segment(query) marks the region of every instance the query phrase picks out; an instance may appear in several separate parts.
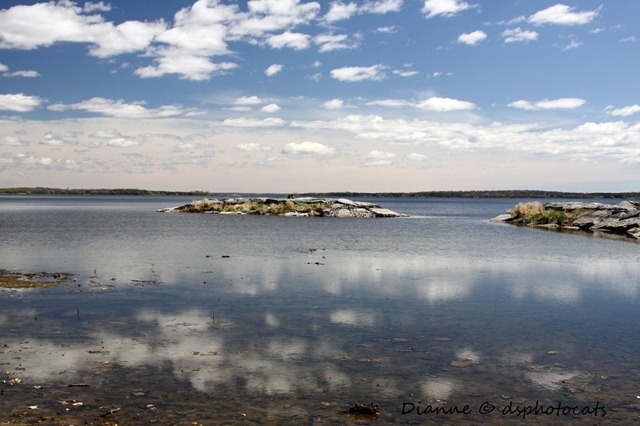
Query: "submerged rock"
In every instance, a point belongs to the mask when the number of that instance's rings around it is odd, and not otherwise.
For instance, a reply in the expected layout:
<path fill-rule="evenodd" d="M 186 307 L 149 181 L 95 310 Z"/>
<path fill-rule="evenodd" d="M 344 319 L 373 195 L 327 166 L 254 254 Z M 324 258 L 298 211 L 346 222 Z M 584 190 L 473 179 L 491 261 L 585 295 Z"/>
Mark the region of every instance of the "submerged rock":
<path fill-rule="evenodd" d="M 302 198 L 274 199 L 270 198 L 253 198 L 209 199 L 197 200 L 185 205 L 157 210 L 159 212 L 182 213 L 246 214 L 287 216 L 292 217 L 327 217 L 350 218 L 399 217 L 407 217 L 407 215 L 383 208 L 376 204 L 368 202 L 361 202 L 344 199 L 327 199 L 306 197 Z"/>
<path fill-rule="evenodd" d="M 520 203 L 512 210 L 505 214 L 494 217 L 491 221 L 509 223 L 518 225 L 577 230 L 588 232 L 602 232 L 611 234 L 627 236 L 636 239 L 640 239 L 640 203 L 632 201 L 623 201 L 619 203 L 609 204 L 590 202 L 556 202 L 542 203 L 537 202 Z"/>

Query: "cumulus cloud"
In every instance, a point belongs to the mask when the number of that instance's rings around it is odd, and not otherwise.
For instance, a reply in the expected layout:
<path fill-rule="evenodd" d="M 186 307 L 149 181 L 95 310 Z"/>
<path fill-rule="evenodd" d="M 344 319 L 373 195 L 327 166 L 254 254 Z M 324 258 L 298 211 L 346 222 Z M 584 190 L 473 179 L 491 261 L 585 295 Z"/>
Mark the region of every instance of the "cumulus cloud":
<path fill-rule="evenodd" d="M 633 115 L 639 112 L 640 112 L 640 105 L 636 104 L 635 105 L 627 106 L 622 108 L 614 109 L 610 111 L 610 114 L 614 116 L 620 116 L 625 117 Z"/>
<path fill-rule="evenodd" d="M 344 67 L 331 70 L 331 77 L 337 80 L 348 82 L 357 82 L 365 80 L 373 80 L 375 81 L 384 79 L 386 77 L 383 71 L 386 68 L 380 64 L 379 64 L 368 67 Z"/>
<path fill-rule="evenodd" d="M 344 103 L 345 102 L 341 99 L 336 99 L 338 98 L 324 102 L 323 107 L 326 109 L 332 110 L 336 109 L 340 109 L 343 107 Z"/>
<path fill-rule="evenodd" d="M 340 35 L 329 33 L 331 34 L 321 34 L 316 36 L 313 40 L 315 44 L 320 46 L 318 50 L 322 53 L 327 52 L 338 50 L 351 49 L 357 48 L 359 45 L 359 40 L 355 39 L 351 39 L 348 35 L 342 34 L 338 34 Z"/>
<path fill-rule="evenodd" d="M 464 33 L 460 35 L 457 40 L 459 44 L 460 43 L 470 45 L 476 45 L 481 42 L 487 38 L 487 34 L 481 30 L 477 30 L 470 33 Z"/>
<path fill-rule="evenodd" d="M 460 0 L 425 0 L 422 12 L 425 13 L 427 18 L 431 18 L 440 15 L 447 17 L 455 16 L 457 13 L 471 8 L 472 6 L 465 2 Z"/>
<path fill-rule="evenodd" d="M 264 102 L 257 96 L 244 96 L 237 98 L 234 100 L 234 104 L 239 105 L 256 105 L 261 104 Z"/>
<path fill-rule="evenodd" d="M 0 94 L 0 111 L 27 112 L 31 111 L 41 105 L 45 101 L 37 96 L 31 96 L 20 93 L 18 94 Z"/>
<path fill-rule="evenodd" d="M 134 139 L 119 137 L 120 138 L 115 138 L 110 140 L 107 142 L 107 146 L 111 147 L 120 148 L 126 148 L 135 147 L 140 145 L 140 142 Z"/>
<path fill-rule="evenodd" d="M 368 13 L 373 14 L 383 14 L 400 11 L 403 5 L 403 0 L 376 0 L 374 1 L 367 1 L 360 5 L 354 2 L 346 4 L 341 1 L 336 1 L 332 2 L 329 10 L 323 19 L 330 23 L 348 19 L 355 15 Z"/>
<path fill-rule="evenodd" d="M 20 139 L 20 138 L 13 136 L 4 136 L 0 137 L 0 145 L 9 146 L 25 146 L 29 145 L 29 143 Z"/>
<path fill-rule="evenodd" d="M 529 110 L 565 109 L 574 109 L 580 107 L 586 102 L 584 99 L 576 98 L 561 98 L 552 100 L 546 99 L 536 102 L 532 102 L 524 100 L 520 100 L 510 103 L 509 106 L 520 109 Z"/>
<path fill-rule="evenodd" d="M 270 47 L 277 49 L 286 48 L 291 48 L 295 50 L 304 50 L 310 46 L 310 36 L 306 34 L 301 33 L 297 33 L 286 31 L 284 33 L 267 37 L 266 42 Z"/>
<path fill-rule="evenodd" d="M 272 64 L 264 71 L 265 75 L 270 76 L 271 76 L 275 75 L 279 73 L 283 70 L 284 66 L 280 64 Z"/>
<path fill-rule="evenodd" d="M 528 22 L 537 26 L 548 24 L 563 25 L 583 25 L 592 22 L 598 15 L 600 13 L 601 7 L 594 10 L 578 12 L 574 12 L 575 8 L 562 4 L 558 4 L 539 11 L 529 17 Z"/>
<path fill-rule="evenodd" d="M 70 110 L 79 110 L 106 116 L 121 118 L 165 118 L 170 117 L 183 116 L 198 112 L 197 108 L 190 108 L 186 109 L 176 105 L 166 105 L 153 109 L 145 108 L 145 102 L 140 101 L 132 103 L 127 103 L 121 99 L 117 100 L 95 97 L 88 100 L 73 104 L 58 104 L 50 105 L 47 109 L 60 112 Z"/>
<path fill-rule="evenodd" d="M 325 16 L 325 20 L 329 22 L 333 22 L 350 18 L 357 13 L 359 9 L 357 3 L 350 3 L 346 4 L 340 1 L 332 2 L 329 10 Z"/>
<path fill-rule="evenodd" d="M 508 29 L 502 32 L 501 34 L 504 39 L 506 43 L 520 42 L 533 41 L 537 40 L 538 36 L 537 32 L 529 30 L 523 30 L 519 27 L 513 29 Z"/>
<path fill-rule="evenodd" d="M 87 43 L 91 44 L 90 53 L 95 56 L 104 57 L 142 50 L 148 46 L 156 35 L 165 29 L 165 25 L 162 21 L 150 22 L 128 21 L 118 25 L 105 21 L 101 15 L 91 13 L 108 11 L 108 7 L 102 3 L 90 3 L 84 10 L 71 1 L 46 2 L 29 5 L 19 5 L 0 11 L 0 48 L 7 48 L 29 50 L 52 45 L 59 42 L 68 42 Z"/>
<path fill-rule="evenodd" d="M 59 133 L 47 132 L 39 141 L 39 145 L 44 145 L 58 147 L 71 145 L 75 145 L 78 143 L 75 138 L 77 135 L 73 133 Z"/>
<path fill-rule="evenodd" d="M 285 146 L 282 150 L 283 154 L 295 157 L 319 157 L 331 155 L 335 152 L 335 149 L 326 145 L 319 143 L 307 141 L 300 143 L 290 143 Z"/>
<path fill-rule="evenodd" d="M 235 69 L 238 65 L 232 62 L 222 62 L 216 63 L 211 61 L 208 57 L 199 55 L 184 53 L 176 49 L 160 49 L 154 51 L 159 54 L 156 60 L 156 64 L 136 69 L 135 74 L 143 78 L 161 77 L 168 74 L 175 74 L 179 75 L 181 79 L 200 81 L 208 80 L 214 75 L 220 75 L 225 74 L 231 70 Z"/>
<path fill-rule="evenodd" d="M 96 11 L 100 11 L 107 12 L 111 10 L 111 5 L 109 4 L 105 4 L 105 3 L 101 1 L 99 2 L 86 2 L 83 7 L 83 11 L 87 13 L 90 13 Z"/>
<path fill-rule="evenodd" d="M 438 97 L 431 97 L 420 103 L 418 105 L 419 108 L 427 110 L 440 112 L 457 111 L 472 110 L 476 109 L 475 104 L 470 102 L 450 98 Z"/>
<path fill-rule="evenodd" d="M 261 110 L 263 112 L 270 113 L 274 113 L 282 109 L 281 108 L 278 104 L 272 103 L 262 107 Z"/>
<path fill-rule="evenodd" d="M 427 158 L 427 156 L 422 154 L 416 153 L 411 153 L 407 155 L 407 159 L 414 161 L 425 161 Z"/>

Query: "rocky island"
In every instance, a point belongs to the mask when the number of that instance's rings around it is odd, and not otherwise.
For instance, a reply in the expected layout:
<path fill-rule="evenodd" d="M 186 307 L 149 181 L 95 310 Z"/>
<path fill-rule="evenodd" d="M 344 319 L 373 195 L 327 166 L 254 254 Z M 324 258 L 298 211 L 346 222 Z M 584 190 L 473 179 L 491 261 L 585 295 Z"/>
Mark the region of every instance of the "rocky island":
<path fill-rule="evenodd" d="M 158 212 L 182 213 L 236 214 L 275 215 L 279 216 L 356 218 L 405 217 L 409 216 L 381 207 L 375 203 L 354 201 L 347 199 L 337 199 L 317 198 L 309 197 L 280 199 L 259 197 L 261 198 L 243 198 L 209 199 L 197 200 L 185 205 L 169 208 L 159 209 Z"/>
<path fill-rule="evenodd" d="M 607 204 L 595 202 L 551 202 L 543 203 L 535 201 L 517 204 L 514 209 L 505 214 L 492 219 L 492 221 L 508 223 L 518 225 L 583 231 L 592 233 L 599 232 L 615 235 L 622 235 L 640 240 L 640 203 L 632 201 L 624 201 L 613 204 Z"/>

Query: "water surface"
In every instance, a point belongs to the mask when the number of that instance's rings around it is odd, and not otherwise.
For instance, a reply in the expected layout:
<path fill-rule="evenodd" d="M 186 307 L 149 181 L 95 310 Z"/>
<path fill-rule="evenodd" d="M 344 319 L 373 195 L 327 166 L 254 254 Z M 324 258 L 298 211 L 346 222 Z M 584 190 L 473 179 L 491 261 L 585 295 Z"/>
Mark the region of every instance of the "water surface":
<path fill-rule="evenodd" d="M 521 200 L 475 199 L 379 199 L 381 205 L 413 217 L 386 219 L 298 218 L 155 213 L 156 209 L 191 202 L 187 197 L 114 197 L 12 196 L 0 198 L 0 268 L 27 271 L 72 271 L 76 280 L 51 289 L 0 290 L 0 371 L 4 373 L 0 401 L 0 419 L 35 423 L 39 417 L 63 424 L 98 424 L 109 421 L 125 424 L 190 424 L 195 421 L 204 424 L 594 424 L 608 421 L 634 422 L 640 414 L 638 315 L 639 249 L 638 243 L 529 229 L 488 222 Z M 356 402 L 377 402 L 382 410 L 378 418 L 357 418 L 343 412 Z"/>

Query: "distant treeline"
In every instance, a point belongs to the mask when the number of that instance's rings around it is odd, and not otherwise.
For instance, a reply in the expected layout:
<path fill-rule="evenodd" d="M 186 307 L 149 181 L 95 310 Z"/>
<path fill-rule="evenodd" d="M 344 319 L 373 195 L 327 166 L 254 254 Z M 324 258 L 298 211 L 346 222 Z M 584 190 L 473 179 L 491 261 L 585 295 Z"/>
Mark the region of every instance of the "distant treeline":
<path fill-rule="evenodd" d="M 592 192 L 588 193 L 532 190 L 488 190 L 484 191 L 431 191 L 409 192 L 385 192 L 373 193 L 351 192 L 306 193 L 302 194 L 291 194 L 296 197 L 314 196 L 312 197 L 367 197 L 403 197 L 426 198 L 557 198 L 580 199 L 635 199 L 640 198 L 640 192 L 621 192 L 617 193 L 603 192 Z"/>
<path fill-rule="evenodd" d="M 186 195 L 205 196 L 211 194 L 206 191 L 161 191 L 125 188 L 117 189 L 72 189 L 37 187 L 20 187 L 18 188 L 0 188 L 0 194 L 17 194 L 40 195 L 125 195 L 148 196 L 160 196 L 165 195 L 172 196 Z"/>
<path fill-rule="evenodd" d="M 488 190 L 484 191 L 431 191 L 409 192 L 330 192 L 298 193 L 288 194 L 289 197 L 370 198 L 396 197 L 433 198 L 555 198 L 578 199 L 640 199 L 640 192 L 590 192 L 586 193 L 574 192 L 528 190 Z M 227 193 L 214 193 L 206 191 L 171 191 L 136 189 L 79 189 L 35 187 L 20 187 L 18 188 L 0 188 L 0 194 L 60 195 L 124 195 L 147 196 L 212 196 L 221 195 Z"/>

